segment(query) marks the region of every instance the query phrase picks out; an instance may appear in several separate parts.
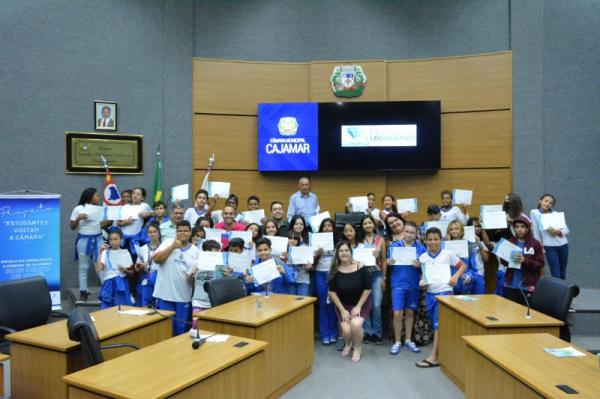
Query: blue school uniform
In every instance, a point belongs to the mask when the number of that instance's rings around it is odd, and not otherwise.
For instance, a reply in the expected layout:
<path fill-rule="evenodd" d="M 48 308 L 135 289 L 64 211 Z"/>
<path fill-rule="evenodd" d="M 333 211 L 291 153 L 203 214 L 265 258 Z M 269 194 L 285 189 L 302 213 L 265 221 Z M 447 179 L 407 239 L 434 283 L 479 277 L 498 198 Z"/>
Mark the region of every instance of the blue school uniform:
<path fill-rule="evenodd" d="M 296 277 L 293 267 L 286 264 L 276 257 L 272 257 L 277 265 L 284 267 L 284 274 L 277 278 L 263 285 L 258 285 L 255 281 L 251 283 L 246 283 L 246 289 L 247 293 L 267 293 L 288 294 L 290 289 L 289 286 L 295 283 Z M 254 266 L 262 262 L 259 257 L 254 262 Z"/>
<path fill-rule="evenodd" d="M 99 294 L 100 308 L 104 309 L 119 305 L 132 305 L 131 299 L 131 295 L 127 278 L 120 275 L 114 272 L 114 268 L 110 259 L 110 249 L 102 253 L 101 257 L 103 258 L 104 262 L 102 262 L 107 270 L 107 273 L 110 272 L 109 277 L 105 278 L 102 284 Z"/>
<path fill-rule="evenodd" d="M 149 271 L 142 271 L 139 273 L 136 287 L 137 294 L 135 304 L 135 306 L 144 307 L 152 305 L 155 301 L 153 295 L 157 274 L 157 270 L 152 258 L 157 248 L 150 248 L 148 243 L 149 253 L 149 261 L 148 263 Z"/>
<path fill-rule="evenodd" d="M 419 286 L 419 282 L 421 278 L 421 269 L 410 265 L 393 264 L 391 272 L 391 285 L 390 285 L 392 300 L 392 307 L 394 311 L 400 311 L 404 309 L 409 309 L 414 311 L 418 308 L 421 296 L 421 290 Z M 426 252 L 426 248 L 416 240 L 411 247 L 416 247 L 416 253 L 417 259 Z M 392 247 L 407 247 L 402 239 L 390 243 L 388 251 L 388 258 L 391 258 Z"/>

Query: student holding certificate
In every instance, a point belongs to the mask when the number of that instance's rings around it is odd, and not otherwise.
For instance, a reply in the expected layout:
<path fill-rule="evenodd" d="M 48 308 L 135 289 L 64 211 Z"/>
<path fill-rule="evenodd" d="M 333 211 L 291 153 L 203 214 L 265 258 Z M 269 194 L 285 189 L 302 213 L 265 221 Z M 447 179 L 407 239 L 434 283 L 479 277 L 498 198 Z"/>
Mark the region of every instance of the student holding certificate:
<path fill-rule="evenodd" d="M 417 353 L 421 351 L 412 341 L 412 337 L 415 315 L 421 300 L 421 291 L 419 285 L 421 271 L 417 260 L 420 255 L 426 252 L 425 247 L 416 240 L 417 232 L 417 224 L 411 221 L 407 221 L 404 226 L 404 238 L 388 242 L 389 254 L 387 262 L 391 267 L 391 294 L 393 315 L 394 343 L 390 350 L 391 355 L 398 355 L 403 347 L 413 353 Z M 414 251 L 414 255 L 409 257 L 403 254 L 404 260 L 394 258 L 397 248 L 402 248 L 401 252 Z M 403 345 L 400 340 L 402 335 L 404 314 L 406 314 L 405 340 Z"/>
<path fill-rule="evenodd" d="M 211 207 L 208 202 L 209 195 L 207 191 L 203 189 L 201 189 L 196 192 L 194 206 L 186 210 L 184 216 L 184 220 L 189 221 L 191 226 L 195 226 L 197 220 L 201 217 L 209 216 Z"/>
<path fill-rule="evenodd" d="M 471 260 L 473 268 L 476 272 L 479 280 L 478 284 L 481 284 L 481 288 L 478 289 L 477 292 L 483 294 L 485 293 L 485 263 L 490 259 L 490 253 L 485 242 L 488 241 L 486 232 L 482 228 L 479 218 L 475 217 L 470 217 L 467 223 L 467 226 L 473 226 L 475 234 L 475 242 L 469 242 L 469 250 L 471 254 Z"/>
<path fill-rule="evenodd" d="M 385 194 L 382 198 L 382 208 L 380 211 L 378 216 L 379 220 L 385 223 L 387 217 L 391 213 L 397 213 L 396 202 L 395 197 L 390 194 Z M 380 231 L 382 235 L 387 231 Z M 385 227 L 385 224 L 381 227 Z"/>
<path fill-rule="evenodd" d="M 298 215 L 294 215 L 290 221 L 289 227 L 289 231 L 293 231 L 299 233 L 302 239 L 301 243 L 307 245 L 309 241 L 308 238 L 308 227 L 306 222 L 303 216 Z"/>
<path fill-rule="evenodd" d="M 439 337 L 438 334 L 438 301 L 434 298 L 438 295 L 453 295 L 452 287 L 456 285 L 459 279 L 466 269 L 466 265 L 453 253 L 447 250 L 441 249 L 442 235 L 439 229 L 434 227 L 427 230 L 425 240 L 427 247 L 427 252 L 423 253 L 419 258 L 419 263 L 423 270 L 423 275 L 424 279 L 419 282 L 420 286 L 425 287 L 427 291 L 426 296 L 427 310 L 434 332 L 434 337 L 432 350 L 429 356 L 415 365 L 420 368 L 439 367 L 438 354 Z M 452 265 L 457 270 L 452 276 L 449 269 Z"/>
<path fill-rule="evenodd" d="M 369 316 L 371 305 L 370 301 L 371 281 L 367 268 L 352 259 L 352 250 L 346 241 L 342 241 L 337 244 L 328 279 L 328 294 L 335 307 L 345 345 L 342 352 L 343 357 L 349 356 L 352 348 L 352 341 L 354 345 L 354 351 L 351 360 L 355 363 L 360 362 L 364 319 Z"/>
<path fill-rule="evenodd" d="M 558 278 L 565 279 L 569 252 L 568 245 L 568 241 L 566 237 L 569 233 L 569 229 L 564 222 L 564 213 L 561 221 L 555 222 L 555 226 L 547 226 L 542 219 L 548 217 L 551 213 L 559 214 L 552 209 L 556 202 L 555 197 L 550 194 L 545 194 L 539 199 L 538 208 L 531 210 L 530 215 L 532 223 L 532 231 L 535 238 L 542 243 L 550 271 L 552 276 Z"/>
<path fill-rule="evenodd" d="M 157 275 L 157 266 L 153 259 L 154 254 L 159 246 L 161 241 L 159 222 L 155 221 L 148 224 L 146 231 L 148 237 L 147 250 L 145 254 L 145 258 L 138 256 L 135 267 L 140 273 L 138 279 L 138 283 L 137 288 L 138 294 L 136 298 L 136 306 L 151 306 L 154 302 L 153 294 Z"/>
<path fill-rule="evenodd" d="M 516 236 L 508 240 L 522 249 L 524 253 L 518 253 L 514 254 L 514 261 L 520 264 L 520 268 L 508 267 L 505 273 L 504 296 L 510 299 L 521 298 L 521 294 L 518 291 L 522 289 L 529 295 L 535 291 L 535 286 L 541 275 L 541 272 L 544 266 L 544 259 L 543 248 L 540 242 L 534 238 L 530 228 L 530 223 L 528 218 L 524 217 L 517 217 L 512 224 Z M 506 260 L 501 263 L 507 264 Z"/>
<path fill-rule="evenodd" d="M 133 274 L 133 263 L 130 255 L 126 250 L 122 250 L 120 246 L 123 235 L 120 229 L 116 228 L 108 234 L 108 245 L 105 244 L 101 249 L 100 257 L 96 266 L 96 270 L 101 277 L 102 283 L 99 295 L 101 309 L 106 309 L 116 305 L 132 305 L 131 295 L 126 275 Z"/>
<path fill-rule="evenodd" d="M 313 263 L 295 264 L 291 264 L 295 272 L 295 282 L 288 285 L 288 293 L 292 295 L 309 296 L 310 294 L 310 278 L 309 271 L 313 270 Z M 288 247 L 292 248 L 301 246 L 301 237 L 299 233 L 292 231 L 288 231 Z M 286 263 L 289 263 L 290 257 L 284 258 L 289 254 L 285 253 L 281 255 L 281 256 Z"/>
<path fill-rule="evenodd" d="M 382 319 L 381 306 L 385 284 L 384 279 L 386 272 L 386 261 L 385 257 L 386 251 L 386 245 L 385 240 L 381 236 L 377 234 L 376 221 L 371 215 L 366 215 L 360 220 L 359 241 L 355 248 L 367 248 L 372 251 L 375 258 L 375 266 L 365 266 L 369 272 L 372 282 L 371 289 L 371 311 L 365 319 L 364 326 L 365 335 L 364 340 L 365 344 L 371 342 L 377 345 L 382 344 Z M 346 226 L 344 230 L 346 236 Z"/>
<path fill-rule="evenodd" d="M 467 209 L 465 205 L 454 206 L 452 202 L 453 198 L 453 193 L 449 190 L 445 190 L 441 192 L 441 202 L 442 206 L 440 207 L 441 215 L 440 220 L 445 221 L 452 221 L 457 220 L 466 225 L 468 218 L 468 213 Z"/>
<path fill-rule="evenodd" d="M 334 251 L 326 250 L 320 248 L 316 250 L 315 263 L 315 289 L 318 299 L 319 329 L 319 333 L 322 344 L 326 346 L 337 342 L 338 334 L 338 323 L 333 303 L 328 300 L 328 277 L 333 259 Z M 319 229 L 319 233 L 334 233 L 335 222 L 331 218 L 326 218 L 321 223 Z"/>
<path fill-rule="evenodd" d="M 257 257 L 254 263 L 255 266 L 271 259 L 273 259 L 280 274 L 279 277 L 264 284 L 262 286 L 255 282 L 254 278 L 251 274 L 246 277 L 246 286 L 247 292 L 259 292 L 263 291 L 267 293 L 271 292 L 275 293 L 286 294 L 289 292 L 289 285 L 295 283 L 295 272 L 292 268 L 277 257 L 272 256 L 271 249 L 271 242 L 267 237 L 263 237 L 256 241 L 256 253 Z"/>
<path fill-rule="evenodd" d="M 485 282 L 482 274 L 481 277 L 477 272 L 475 263 L 472 259 L 473 252 L 464 238 L 464 226 L 460 221 L 456 220 L 448 224 L 448 233 L 446 239 L 448 241 L 459 241 L 466 244 L 467 252 L 467 257 L 457 254 L 467 267 L 467 269 L 463 274 L 455 286 L 453 290 L 456 295 L 463 294 L 485 294 Z M 451 272 L 456 273 L 455 269 L 451 268 Z"/>

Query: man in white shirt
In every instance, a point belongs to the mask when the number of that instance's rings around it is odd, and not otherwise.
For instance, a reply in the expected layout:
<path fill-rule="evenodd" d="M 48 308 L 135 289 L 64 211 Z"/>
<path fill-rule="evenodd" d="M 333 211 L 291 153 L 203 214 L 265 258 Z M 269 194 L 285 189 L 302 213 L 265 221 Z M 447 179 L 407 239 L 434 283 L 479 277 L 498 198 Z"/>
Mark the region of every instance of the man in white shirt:
<path fill-rule="evenodd" d="M 314 216 L 320 212 L 320 208 L 316 194 L 310 192 L 311 181 L 309 177 L 304 176 L 299 179 L 298 185 L 299 191 L 291 195 L 287 214 L 289 222 L 294 215 L 299 215 L 304 217 L 304 219 L 308 221 L 310 217 Z"/>

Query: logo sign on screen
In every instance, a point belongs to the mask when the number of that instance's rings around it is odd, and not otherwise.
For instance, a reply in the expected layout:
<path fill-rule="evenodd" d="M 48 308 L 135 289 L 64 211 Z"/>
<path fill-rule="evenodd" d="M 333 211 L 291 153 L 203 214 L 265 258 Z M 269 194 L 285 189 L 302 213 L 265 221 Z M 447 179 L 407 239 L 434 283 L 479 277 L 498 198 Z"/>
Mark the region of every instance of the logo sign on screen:
<path fill-rule="evenodd" d="M 258 171 L 309 171 L 318 170 L 318 103 L 283 103 L 281 104 L 258 104 Z"/>
<path fill-rule="evenodd" d="M 417 126 L 413 124 L 408 125 L 342 125 L 341 130 L 341 139 L 342 147 L 415 147 L 417 144 Z"/>

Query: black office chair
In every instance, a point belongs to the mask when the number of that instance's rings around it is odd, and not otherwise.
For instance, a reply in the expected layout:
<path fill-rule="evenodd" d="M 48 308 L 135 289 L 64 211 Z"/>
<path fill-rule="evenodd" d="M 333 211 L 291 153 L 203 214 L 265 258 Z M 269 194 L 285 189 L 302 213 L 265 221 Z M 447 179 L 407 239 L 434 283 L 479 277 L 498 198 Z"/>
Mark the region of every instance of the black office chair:
<path fill-rule="evenodd" d="M 550 277 L 542 277 L 538 282 L 531 298 L 531 308 L 562 321 L 565 323 L 560 329 L 560 338 L 568 342 L 571 340 L 570 326 L 567 319 L 573 298 L 577 297 L 580 290 L 578 286 L 561 279 Z"/>
<path fill-rule="evenodd" d="M 23 279 L 0 282 L 0 353 L 4 353 L 9 354 L 10 349 L 9 342 L 4 340 L 4 335 L 42 325 L 47 324 L 52 316 L 62 318 L 68 317 L 68 314 L 58 311 L 52 311 L 52 305 L 48 285 L 45 278 L 42 275 Z"/>
<path fill-rule="evenodd" d="M 204 289 L 208 294 L 211 307 L 217 306 L 245 297 L 246 295 L 243 281 L 239 277 L 230 276 L 218 279 L 209 280 L 204 283 Z"/>
<path fill-rule="evenodd" d="M 111 344 L 100 346 L 99 338 L 97 332 L 89 314 L 76 308 L 72 311 L 67 321 L 68 335 L 70 340 L 79 342 L 84 356 L 85 367 L 92 366 L 103 362 L 104 360 L 101 350 L 126 347 L 136 350 L 140 348 L 135 345 L 126 343 L 120 344 Z"/>

